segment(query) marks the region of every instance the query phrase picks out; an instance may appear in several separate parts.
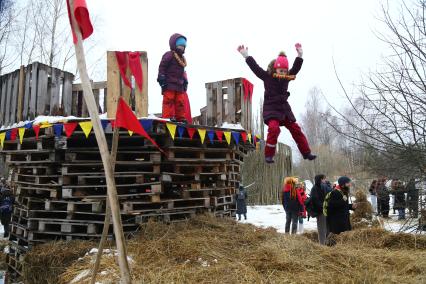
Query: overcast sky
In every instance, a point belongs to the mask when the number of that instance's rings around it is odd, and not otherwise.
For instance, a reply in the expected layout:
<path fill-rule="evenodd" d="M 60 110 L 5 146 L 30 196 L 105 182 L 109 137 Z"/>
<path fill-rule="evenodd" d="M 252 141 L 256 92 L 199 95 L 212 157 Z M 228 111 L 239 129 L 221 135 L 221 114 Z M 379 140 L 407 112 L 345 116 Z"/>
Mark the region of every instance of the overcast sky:
<path fill-rule="evenodd" d="M 344 101 L 338 98 L 341 92 L 334 74 L 332 59 L 334 57 L 340 76 L 348 87 L 357 82 L 361 74 L 375 68 L 380 59 L 383 45 L 375 36 L 373 31 L 378 29 L 379 22 L 376 18 L 380 13 L 380 0 L 329 0 L 313 1 L 305 0 L 255 1 L 241 0 L 193 1 L 87 0 L 90 12 L 98 18 L 99 26 L 95 27 L 100 50 L 134 50 L 147 51 L 149 60 L 149 113 L 161 112 L 161 100 L 160 89 L 156 81 L 158 67 L 162 54 L 169 49 L 168 42 L 170 35 L 177 32 L 186 36 L 188 40 L 186 56 L 188 62 L 187 71 L 189 78 L 189 93 L 193 114 L 198 114 L 200 108 L 206 104 L 204 83 L 244 76 L 254 84 L 254 108 L 257 109 L 259 100 L 264 91 L 262 82 L 254 76 L 236 49 L 240 43 L 249 46 L 249 52 L 263 68 L 282 50 L 286 51 L 291 65 L 296 55 L 294 43 L 301 42 L 304 50 L 304 64 L 296 80 L 290 83 L 290 104 L 298 118 L 303 110 L 308 92 L 314 86 L 320 88 L 329 99 L 339 106 Z M 279 140 L 288 142 L 289 132 L 283 131 Z"/>

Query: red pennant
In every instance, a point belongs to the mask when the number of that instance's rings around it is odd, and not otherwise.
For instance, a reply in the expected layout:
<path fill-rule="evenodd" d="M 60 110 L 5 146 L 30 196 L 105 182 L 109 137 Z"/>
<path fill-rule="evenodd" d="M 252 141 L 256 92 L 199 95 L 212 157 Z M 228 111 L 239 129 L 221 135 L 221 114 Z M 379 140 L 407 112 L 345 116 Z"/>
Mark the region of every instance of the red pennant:
<path fill-rule="evenodd" d="M 15 141 L 16 138 L 18 133 L 18 129 L 16 128 L 12 129 L 11 130 L 10 135 L 10 139 L 11 141 Z"/>
<path fill-rule="evenodd" d="M 65 131 L 67 137 L 69 138 L 75 130 L 78 124 L 77 122 L 71 122 L 69 123 L 64 123 L 64 127 Z"/>
<path fill-rule="evenodd" d="M 243 86 L 244 96 L 244 100 L 250 99 L 250 103 L 252 101 L 253 89 L 254 87 L 252 83 L 247 80 L 248 79 L 243 78 Z"/>
<path fill-rule="evenodd" d="M 146 132 L 130 108 L 123 99 L 124 98 L 120 97 L 118 103 L 115 122 L 113 127 L 121 127 L 134 132 L 144 137 L 150 141 L 150 142 L 161 150 L 157 144 Z"/>
<path fill-rule="evenodd" d="M 129 80 L 126 75 L 126 73 L 128 65 L 128 54 L 129 53 L 125 52 L 116 51 L 115 53 L 119 69 L 121 76 L 125 85 L 131 88 L 131 84 Z"/>
<path fill-rule="evenodd" d="M 194 128 L 187 128 L 187 129 L 190 139 L 193 139 L 194 133 L 195 135 L 196 129 Z"/>
<path fill-rule="evenodd" d="M 247 139 L 247 134 L 244 130 L 242 133 L 241 131 L 242 140 L 243 138 L 244 143 L 246 143 Z"/>
<path fill-rule="evenodd" d="M 91 23 L 89 13 L 86 2 L 85 0 L 75 0 L 74 3 L 74 15 L 77 23 L 82 35 L 83 40 L 89 37 L 93 32 L 93 27 Z M 71 11 L 70 7 L 69 0 L 67 0 L 67 5 L 68 15 L 72 31 L 74 45 L 75 44 L 77 43 L 77 37 L 74 30 L 72 26 Z"/>
<path fill-rule="evenodd" d="M 215 131 L 217 138 L 218 136 L 218 140 L 221 142 L 223 141 L 223 131 L 217 130 Z"/>
<path fill-rule="evenodd" d="M 115 120 L 110 120 L 111 128 L 114 129 L 115 127 Z"/>
<path fill-rule="evenodd" d="M 35 133 L 36 137 L 37 140 L 38 138 L 40 129 L 40 125 L 33 125 L 33 129 Z"/>
<path fill-rule="evenodd" d="M 135 79 L 136 84 L 139 88 L 141 92 L 142 91 L 143 83 L 143 75 L 142 66 L 140 60 L 140 53 L 138 52 L 128 52 L 129 66 L 132 73 Z"/>

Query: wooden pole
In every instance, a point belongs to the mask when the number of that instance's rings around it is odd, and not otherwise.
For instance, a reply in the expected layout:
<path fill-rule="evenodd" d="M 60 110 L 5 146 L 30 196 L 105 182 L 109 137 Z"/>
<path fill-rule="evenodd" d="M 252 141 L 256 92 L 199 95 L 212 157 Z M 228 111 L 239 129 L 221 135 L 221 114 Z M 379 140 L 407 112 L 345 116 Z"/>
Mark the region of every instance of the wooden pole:
<path fill-rule="evenodd" d="M 82 44 L 82 36 L 77 24 L 74 14 L 74 0 L 69 1 L 71 11 L 72 23 L 72 27 L 77 37 L 77 43 L 74 45 L 76 54 L 78 68 L 79 70 L 82 83 L 84 100 L 85 100 L 92 122 L 94 131 L 104 167 L 107 186 L 107 194 L 111 208 L 114 232 L 116 240 L 121 278 L 121 282 L 127 284 L 131 283 L 130 273 L 127 259 L 124 236 L 121 218 L 118 198 L 116 190 L 110 156 L 107 143 L 105 136 L 98 113 L 98 111 L 92 90 L 89 77 L 87 71 L 83 45 Z"/>

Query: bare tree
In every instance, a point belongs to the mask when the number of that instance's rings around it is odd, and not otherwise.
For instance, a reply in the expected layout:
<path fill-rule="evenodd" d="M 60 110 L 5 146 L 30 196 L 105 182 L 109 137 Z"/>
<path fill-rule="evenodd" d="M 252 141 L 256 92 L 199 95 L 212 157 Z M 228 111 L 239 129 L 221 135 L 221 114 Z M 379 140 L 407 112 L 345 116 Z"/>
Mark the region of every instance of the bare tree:
<path fill-rule="evenodd" d="M 13 57 L 11 52 L 10 47 L 11 36 L 13 31 L 14 25 L 13 21 L 15 12 L 14 10 L 13 1 L 7 0 L 2 0 L 0 3 L 0 75 L 2 74 L 4 69 L 5 69 L 13 64 L 16 58 Z"/>

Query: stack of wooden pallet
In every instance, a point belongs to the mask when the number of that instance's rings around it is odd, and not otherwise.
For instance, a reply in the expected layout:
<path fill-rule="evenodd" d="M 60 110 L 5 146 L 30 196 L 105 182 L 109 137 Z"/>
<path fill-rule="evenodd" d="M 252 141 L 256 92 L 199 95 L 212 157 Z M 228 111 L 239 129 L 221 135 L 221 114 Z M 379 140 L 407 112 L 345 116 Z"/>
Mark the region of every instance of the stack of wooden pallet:
<path fill-rule="evenodd" d="M 100 155 L 93 133 L 87 139 L 82 130 L 76 130 L 71 137 L 54 135 L 52 128 L 41 128 L 38 139 L 31 129 L 26 130 L 22 145 L 18 139 L 5 141 L 1 153 L 5 155 L 7 164 L 12 174 L 11 181 L 15 188 L 17 201 L 12 218 L 10 239 L 12 243 L 9 260 L 10 267 L 20 273 L 20 256 L 34 245 L 52 240 L 91 239 L 100 237 L 105 216 L 106 184 Z M 130 136 L 127 132 L 120 132 L 115 173 L 115 179 L 119 198 L 124 231 L 128 233 L 134 232 L 141 223 L 153 218 L 171 222 L 187 218 L 202 212 L 210 212 L 222 216 L 233 216 L 235 187 L 241 179 L 241 166 L 245 153 L 253 148 L 249 143 L 229 143 L 216 139 L 202 142 L 197 134 L 190 138 L 187 132 L 173 140 L 164 123 L 154 120 L 149 133 L 166 153 L 162 153 L 147 140 L 137 135 Z M 108 127 L 105 131 L 110 148 L 112 141 L 112 134 Z"/>

